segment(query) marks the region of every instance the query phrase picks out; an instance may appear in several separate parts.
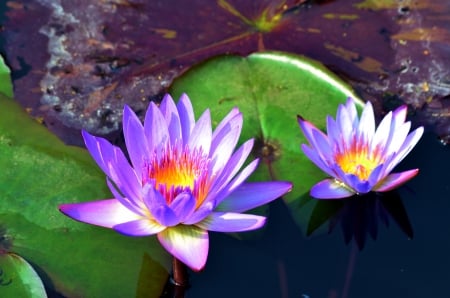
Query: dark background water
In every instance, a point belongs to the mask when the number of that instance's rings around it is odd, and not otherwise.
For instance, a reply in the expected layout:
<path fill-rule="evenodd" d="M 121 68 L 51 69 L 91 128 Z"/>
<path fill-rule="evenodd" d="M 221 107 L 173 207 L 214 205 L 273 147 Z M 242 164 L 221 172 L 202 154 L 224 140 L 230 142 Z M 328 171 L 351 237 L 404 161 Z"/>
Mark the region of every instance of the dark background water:
<path fill-rule="evenodd" d="M 450 249 L 450 176 L 447 171 L 450 167 L 450 148 L 441 144 L 433 134 L 425 134 L 417 146 L 403 162 L 397 167 L 396 171 L 420 167 L 420 174 L 399 190 L 414 231 L 414 237 L 410 240 L 392 219 L 389 227 L 380 226 L 377 240 L 367 239 L 364 249 L 359 250 L 354 241 L 346 245 L 340 229 L 336 229 L 330 234 L 323 234 L 306 238 L 290 217 L 289 211 L 281 200 L 271 203 L 268 225 L 262 238 L 258 240 L 248 241 L 240 241 L 223 234 L 211 233 L 210 255 L 204 272 L 189 274 L 192 285 L 186 297 L 237 297 L 362 298 L 397 297 L 420 298 L 427 297 L 444 298 L 449 297 L 450 263 L 449 253 Z"/>

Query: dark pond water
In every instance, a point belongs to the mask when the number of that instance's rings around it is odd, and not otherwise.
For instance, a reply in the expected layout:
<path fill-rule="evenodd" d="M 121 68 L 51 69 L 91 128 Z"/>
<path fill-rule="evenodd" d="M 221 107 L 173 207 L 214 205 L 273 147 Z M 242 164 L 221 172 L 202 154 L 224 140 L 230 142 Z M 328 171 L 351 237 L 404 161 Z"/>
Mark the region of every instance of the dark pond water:
<path fill-rule="evenodd" d="M 450 148 L 442 145 L 434 135 L 426 134 L 409 156 L 398 166 L 396 171 L 420 167 L 420 174 L 404 186 L 399 191 L 414 232 L 414 237 L 410 240 L 394 221 L 390 220 L 389 228 L 379 223 L 378 237 L 374 241 L 369 235 L 363 249 L 359 250 L 354 240 L 346 246 L 341 228 L 337 228 L 330 234 L 323 233 L 316 236 L 306 237 L 290 217 L 289 211 L 281 200 L 271 204 L 268 225 L 262 239 L 249 241 L 240 241 L 223 234 L 211 233 L 210 255 L 205 270 L 200 273 L 190 273 L 191 286 L 186 297 L 238 297 L 361 298 L 398 297 L 419 298 L 428 297 L 443 298 L 450 297 L 448 283 L 450 279 L 450 222 L 450 184 L 448 170 L 450 166 Z"/>

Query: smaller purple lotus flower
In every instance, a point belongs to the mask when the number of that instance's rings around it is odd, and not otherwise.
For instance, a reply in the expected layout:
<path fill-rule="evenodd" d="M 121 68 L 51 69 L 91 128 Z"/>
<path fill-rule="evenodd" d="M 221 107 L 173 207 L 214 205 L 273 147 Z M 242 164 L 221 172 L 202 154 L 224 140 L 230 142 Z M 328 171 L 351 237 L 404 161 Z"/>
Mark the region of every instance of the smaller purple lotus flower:
<path fill-rule="evenodd" d="M 411 126 L 410 122 L 405 122 L 407 109 L 404 105 L 387 114 L 376 129 L 373 108 L 370 102 L 366 102 L 360 119 L 358 119 L 357 110 L 353 98 L 348 98 L 346 104 L 339 106 L 335 121 L 331 116 L 327 116 L 327 135 L 322 132 L 309 122 L 298 116 L 298 120 L 300 127 L 310 145 L 302 144 L 302 150 L 309 159 L 332 178 L 325 179 L 313 186 L 310 192 L 311 196 L 318 199 L 336 199 L 348 197 L 357 194 L 364 194 L 371 191 L 380 192 L 390 191 L 414 177 L 418 173 L 418 169 L 409 170 L 404 172 L 390 174 L 396 165 L 401 162 L 417 143 L 423 134 L 423 126 L 408 134 Z"/>
<path fill-rule="evenodd" d="M 156 235 L 164 248 L 176 258 L 194 270 L 203 269 L 207 259 L 209 243 L 208 231 L 227 232 L 247 231 L 263 227 L 266 217 L 241 213 L 269 202 L 291 190 L 291 182 L 278 181 L 243 183 L 257 167 L 259 160 L 254 160 L 240 171 L 253 146 L 253 140 L 249 140 L 233 153 L 239 138 L 243 122 L 242 115 L 236 107 L 212 130 L 209 109 L 195 122 L 192 104 L 186 95 L 182 95 L 177 105 L 170 96 L 166 95 L 158 108 L 153 102 L 147 110 L 143 126 L 135 114 L 127 105 L 124 109 L 123 120 L 124 137 L 132 166 L 128 161 L 122 151 L 102 138 L 95 137 L 84 131 L 83 135 L 87 148 L 97 163 L 107 176 L 107 184 L 115 198 L 104 200 L 60 205 L 59 209 L 65 214 L 79 221 L 108 228 L 129 236 L 141 236 Z"/>

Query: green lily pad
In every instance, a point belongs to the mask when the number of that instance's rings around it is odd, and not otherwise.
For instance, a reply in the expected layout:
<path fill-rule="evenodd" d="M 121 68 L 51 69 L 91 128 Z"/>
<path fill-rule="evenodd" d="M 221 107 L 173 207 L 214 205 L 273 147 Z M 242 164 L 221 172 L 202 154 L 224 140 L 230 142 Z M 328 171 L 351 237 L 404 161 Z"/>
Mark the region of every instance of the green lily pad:
<path fill-rule="evenodd" d="M 8 66 L 6 65 L 2 56 L 0 56 L 0 93 L 1 93 L 9 97 L 13 97 L 13 86 L 10 75 L 10 70 Z"/>
<path fill-rule="evenodd" d="M 312 122 L 321 129 L 325 128 L 327 114 L 335 115 L 338 105 L 346 100 L 348 96 L 357 97 L 349 86 L 318 62 L 301 56 L 278 52 L 254 53 L 246 57 L 236 56 L 219 56 L 192 68 L 181 77 L 174 81 L 171 92 L 175 97 L 186 91 L 193 102 L 195 111 L 199 113 L 205 109 L 210 108 L 213 120 L 220 120 L 236 105 L 244 115 L 244 122 L 241 141 L 251 138 L 256 138 L 254 154 L 262 159 L 259 167 L 251 178 L 256 181 L 271 180 L 288 180 L 294 183 L 293 191 L 283 197 L 296 221 L 305 231 L 313 208 L 317 201 L 310 198 L 308 189 L 325 177 L 324 173 L 315 166 L 301 151 L 300 144 L 307 142 L 301 132 L 297 122 L 297 114 Z"/>
<path fill-rule="evenodd" d="M 45 128 L 33 120 L 12 100 L 0 95 L 0 184 L 0 250 L 17 253 L 31 262 L 45 274 L 43 280 L 50 287 L 68 297 L 159 297 L 167 277 L 167 272 L 170 267 L 170 258 L 154 237 L 134 238 L 123 236 L 111 230 L 77 222 L 65 216 L 58 211 L 58 204 L 110 198 L 111 194 L 106 186 L 105 176 L 99 169 L 86 150 L 65 145 Z M 141 281 L 148 278 L 148 284 Z"/>
<path fill-rule="evenodd" d="M 0 253 L 0 291 L 3 297 L 25 297 L 46 298 L 47 296 L 43 283 L 31 265 L 18 255 L 10 253 Z"/>

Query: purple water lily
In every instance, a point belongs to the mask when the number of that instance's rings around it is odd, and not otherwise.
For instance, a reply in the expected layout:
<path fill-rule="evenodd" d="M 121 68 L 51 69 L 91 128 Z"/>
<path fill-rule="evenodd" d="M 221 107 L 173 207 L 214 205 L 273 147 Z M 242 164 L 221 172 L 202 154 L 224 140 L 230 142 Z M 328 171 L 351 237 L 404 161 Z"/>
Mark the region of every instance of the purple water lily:
<path fill-rule="evenodd" d="M 107 184 L 115 198 L 104 200 L 60 205 L 59 209 L 65 214 L 79 221 L 112 229 L 129 236 L 144 236 L 156 234 L 161 244 L 168 252 L 194 270 L 201 270 L 206 262 L 209 244 L 208 231 L 227 232 L 247 231 L 259 228 L 265 224 L 265 217 L 240 213 L 274 200 L 289 191 L 292 186 L 290 182 L 277 181 L 244 183 L 245 179 L 257 168 L 258 160 L 253 161 L 240 171 L 253 146 L 253 140 L 248 140 L 233 153 L 241 132 L 243 117 L 237 108 L 232 109 L 212 133 L 210 113 L 207 109 L 195 123 L 192 105 L 187 95 L 182 95 L 177 105 L 170 96 L 166 95 L 159 107 L 152 102 L 146 113 L 143 126 L 130 107 L 125 106 L 123 117 L 123 130 L 127 149 L 132 166 L 127 160 L 122 151 L 102 138 L 95 137 L 83 131 L 83 135 L 87 148 L 97 163 L 107 176 Z"/>
<path fill-rule="evenodd" d="M 327 135 L 322 132 L 309 122 L 299 117 L 298 122 L 309 144 L 302 144 L 302 149 L 306 156 L 322 170 L 332 177 L 324 180 L 313 186 L 310 192 L 311 196 L 320 199 L 335 199 L 348 197 L 357 194 L 363 194 L 371 191 L 380 192 L 385 192 L 395 188 L 412 178 L 418 173 L 418 169 L 409 170 L 399 173 L 390 174 L 396 165 L 401 162 L 417 143 L 423 134 L 423 127 L 418 128 L 409 134 L 411 123 L 405 122 L 407 110 L 406 106 L 401 106 L 393 112 L 389 112 L 382 120 L 376 129 L 373 108 L 370 102 L 366 103 L 359 120 L 355 103 L 352 98 L 348 98 L 346 104 L 339 106 L 335 121 L 331 116 L 327 116 Z"/>

